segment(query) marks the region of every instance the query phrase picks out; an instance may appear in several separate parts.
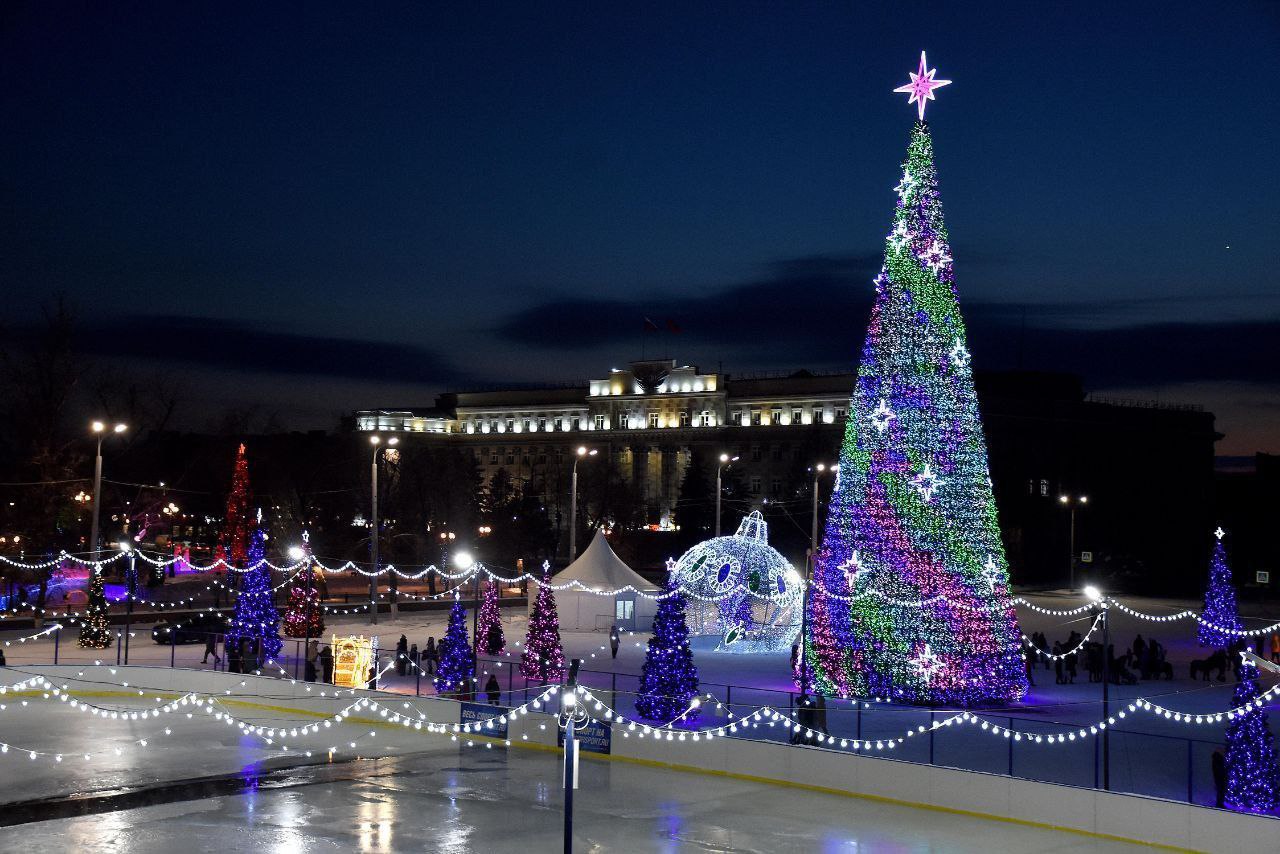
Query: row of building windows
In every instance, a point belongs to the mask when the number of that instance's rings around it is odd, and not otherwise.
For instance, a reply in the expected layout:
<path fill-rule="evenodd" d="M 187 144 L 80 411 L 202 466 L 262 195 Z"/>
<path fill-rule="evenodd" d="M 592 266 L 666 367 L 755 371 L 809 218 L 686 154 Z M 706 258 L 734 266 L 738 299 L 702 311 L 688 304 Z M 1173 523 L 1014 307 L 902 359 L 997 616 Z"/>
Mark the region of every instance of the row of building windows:
<path fill-rule="evenodd" d="M 624 414 L 614 418 L 602 412 L 591 416 L 573 415 L 526 417 L 483 417 L 467 420 L 462 429 L 468 433 L 573 432 L 585 430 L 617 430 L 640 429 L 646 425 L 649 429 L 717 426 L 717 417 L 713 410 L 682 410 L 674 414 L 648 410 L 646 419 L 637 413 Z M 816 422 L 837 423 L 845 418 L 847 408 L 839 406 L 828 409 L 819 405 L 811 408 L 802 407 L 734 410 L 728 421 L 729 426 L 805 425 Z"/>
<path fill-rule="evenodd" d="M 563 463 L 567 451 L 565 447 L 546 446 L 525 448 L 519 447 L 479 448 L 476 459 L 491 465 L 515 465 L 517 458 L 526 466 L 536 459 L 538 464 L 546 464 L 550 456 L 554 456 L 556 463 Z M 795 462 L 804 462 L 804 447 L 784 444 L 740 446 L 734 451 L 737 455 L 746 457 L 753 462 L 762 462 L 766 460 L 782 461 L 788 458 Z M 612 450 L 613 455 L 620 456 L 629 452 L 675 454 L 678 449 L 674 447 L 654 447 L 637 449 L 616 445 Z"/>

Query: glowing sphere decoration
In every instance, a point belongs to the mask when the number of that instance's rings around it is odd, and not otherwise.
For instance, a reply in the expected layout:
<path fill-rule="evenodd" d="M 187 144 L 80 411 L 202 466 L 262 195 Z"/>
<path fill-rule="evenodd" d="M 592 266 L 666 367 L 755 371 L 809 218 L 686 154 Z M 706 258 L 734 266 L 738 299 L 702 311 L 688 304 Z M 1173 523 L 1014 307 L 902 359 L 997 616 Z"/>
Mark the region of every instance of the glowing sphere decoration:
<path fill-rule="evenodd" d="M 672 578 L 687 596 L 686 616 L 691 635 L 717 637 L 716 650 L 734 653 L 767 653 L 789 650 L 798 635 L 802 619 L 803 581 L 799 572 L 768 543 L 767 524 L 758 511 L 752 511 L 741 523 L 734 535 L 710 539 L 696 545 L 684 554 L 671 568 Z"/>

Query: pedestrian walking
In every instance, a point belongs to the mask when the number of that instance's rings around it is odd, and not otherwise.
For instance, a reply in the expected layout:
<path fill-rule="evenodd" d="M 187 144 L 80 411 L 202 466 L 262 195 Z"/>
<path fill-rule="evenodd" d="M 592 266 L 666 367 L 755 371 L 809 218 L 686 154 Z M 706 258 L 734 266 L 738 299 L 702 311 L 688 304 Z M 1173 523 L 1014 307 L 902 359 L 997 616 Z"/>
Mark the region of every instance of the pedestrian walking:
<path fill-rule="evenodd" d="M 395 669 L 398 676 L 405 676 L 407 671 L 408 661 L 408 641 L 406 636 L 402 634 L 397 642 L 395 650 Z"/>
<path fill-rule="evenodd" d="M 620 628 L 615 624 L 611 626 L 609 641 L 612 657 L 616 660 L 621 641 Z"/>
<path fill-rule="evenodd" d="M 1062 645 L 1060 641 L 1055 643 L 1052 650 L 1055 675 L 1055 684 L 1065 684 L 1064 674 L 1065 664 L 1061 656 L 1062 650 Z"/>
<path fill-rule="evenodd" d="M 213 655 L 215 667 L 220 664 L 221 660 L 217 653 L 217 635 L 211 632 L 206 634 L 206 641 L 204 651 L 204 656 L 202 660 L 202 664 L 207 664 L 209 656 Z"/>

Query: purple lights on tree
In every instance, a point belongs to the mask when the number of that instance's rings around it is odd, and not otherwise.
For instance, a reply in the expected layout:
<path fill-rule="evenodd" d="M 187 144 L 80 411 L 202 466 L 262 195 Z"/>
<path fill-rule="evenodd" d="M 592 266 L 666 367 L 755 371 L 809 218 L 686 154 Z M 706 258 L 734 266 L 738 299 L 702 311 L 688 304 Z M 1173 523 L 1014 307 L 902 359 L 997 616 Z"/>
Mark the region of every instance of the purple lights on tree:
<path fill-rule="evenodd" d="M 840 454 L 840 478 L 831 502 L 822 548 L 816 557 L 805 653 L 814 689 L 844 696 L 881 696 L 912 702 L 969 705 L 1017 699 L 1027 691 L 1024 666 L 987 462 L 987 454 L 938 191 L 929 128 L 921 121 L 913 129 L 882 270 L 875 280 L 876 295 Z M 912 95 L 924 102 L 932 91 Z"/>
<path fill-rule="evenodd" d="M 1242 627 L 1239 617 L 1236 594 L 1232 579 L 1232 573 L 1227 560 L 1223 539 L 1225 533 L 1220 526 L 1215 532 L 1216 541 L 1212 557 L 1202 616 L 1204 621 L 1199 624 L 1198 639 L 1201 646 L 1215 648 L 1228 647 L 1240 638 L 1236 634 Z"/>

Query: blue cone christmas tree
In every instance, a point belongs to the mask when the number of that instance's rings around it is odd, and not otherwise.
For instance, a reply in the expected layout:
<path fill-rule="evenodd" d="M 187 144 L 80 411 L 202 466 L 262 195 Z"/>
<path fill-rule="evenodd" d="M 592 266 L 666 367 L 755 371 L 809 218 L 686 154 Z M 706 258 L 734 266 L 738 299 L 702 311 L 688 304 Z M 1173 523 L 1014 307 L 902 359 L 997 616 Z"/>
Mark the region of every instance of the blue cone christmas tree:
<path fill-rule="evenodd" d="M 1202 616 L 1203 622 L 1199 624 L 1198 637 L 1201 646 L 1213 648 L 1228 647 L 1239 639 L 1238 632 L 1242 626 L 1239 616 L 1236 594 L 1233 583 L 1231 570 L 1227 560 L 1223 539 L 1225 533 L 1220 526 L 1215 532 L 1216 541 L 1212 557 Z"/>
<path fill-rule="evenodd" d="M 543 580 L 539 587 L 533 610 L 530 614 L 522 658 L 521 669 L 526 679 L 547 683 L 559 681 L 565 674 L 565 660 L 561 641 L 554 593 L 549 584 L 549 572 L 544 571 Z"/>
<path fill-rule="evenodd" d="M 689 643 L 689 634 L 685 617 L 685 600 L 677 585 L 668 580 L 664 597 L 659 603 L 642 670 L 640 690 L 635 706 L 638 714 L 645 719 L 665 723 L 673 720 L 688 709 L 690 702 L 698 692 L 698 673 Z M 685 721 L 693 720 L 698 715 L 696 710 L 685 717 Z"/>
<path fill-rule="evenodd" d="M 475 658 L 467 635 L 466 622 L 466 611 L 456 598 L 450 612 L 449 620 L 437 671 L 433 683 L 437 692 L 441 694 L 463 694 L 470 693 L 473 687 L 475 668 Z"/>
<path fill-rule="evenodd" d="M 1241 667 L 1241 681 L 1237 684 L 1232 701 L 1233 708 L 1249 707 L 1245 711 L 1237 713 L 1228 726 L 1226 734 L 1226 755 L 1227 784 L 1224 803 L 1229 809 L 1246 812 L 1273 813 L 1280 807 L 1280 784 L 1273 738 L 1264 709 L 1253 704 L 1259 695 L 1258 670 L 1252 664 Z"/>
<path fill-rule="evenodd" d="M 270 569 L 266 562 L 266 533 L 260 528 L 255 528 L 251 536 L 246 563 L 248 571 L 243 573 L 232 619 L 227 629 L 226 641 L 229 646 L 235 644 L 245 637 L 257 644 L 262 661 L 277 658 L 282 647 L 282 641 L 279 635 L 280 617 L 274 602 Z"/>

